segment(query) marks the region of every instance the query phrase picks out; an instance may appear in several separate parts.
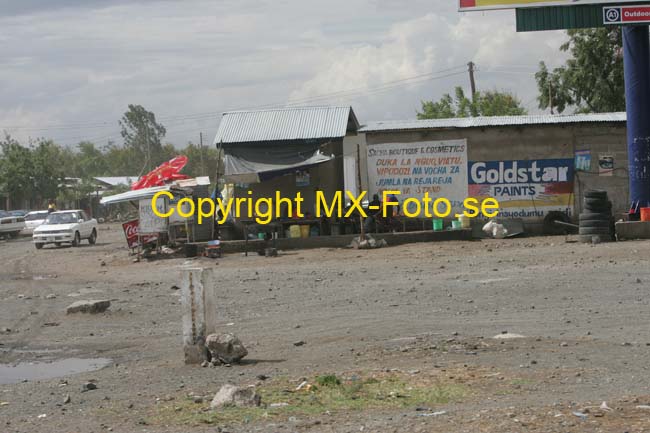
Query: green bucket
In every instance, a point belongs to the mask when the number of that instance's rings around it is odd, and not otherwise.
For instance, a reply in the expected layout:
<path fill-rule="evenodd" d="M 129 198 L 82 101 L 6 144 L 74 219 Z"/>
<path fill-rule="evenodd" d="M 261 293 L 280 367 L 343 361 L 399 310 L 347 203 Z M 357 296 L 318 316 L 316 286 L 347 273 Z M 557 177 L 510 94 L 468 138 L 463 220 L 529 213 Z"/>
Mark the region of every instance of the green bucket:
<path fill-rule="evenodd" d="M 434 219 L 433 222 L 433 230 L 436 231 L 442 231 L 443 229 L 443 220 L 441 219 Z"/>
<path fill-rule="evenodd" d="M 457 230 L 463 229 L 462 228 L 462 222 L 457 220 L 453 220 L 455 221 L 452 221 L 452 229 Z"/>

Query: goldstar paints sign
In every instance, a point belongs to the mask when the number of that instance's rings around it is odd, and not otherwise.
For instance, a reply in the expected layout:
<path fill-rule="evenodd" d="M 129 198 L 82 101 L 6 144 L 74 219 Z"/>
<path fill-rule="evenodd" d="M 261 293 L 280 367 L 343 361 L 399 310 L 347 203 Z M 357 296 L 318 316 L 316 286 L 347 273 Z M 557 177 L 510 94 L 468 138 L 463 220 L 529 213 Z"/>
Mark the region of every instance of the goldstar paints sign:
<path fill-rule="evenodd" d="M 454 210 L 460 210 L 467 191 L 467 143 L 465 139 L 459 140 L 432 141 L 409 143 L 387 143 L 368 146 L 368 155 L 369 193 L 382 195 L 383 191 L 400 191 L 399 201 L 403 202 L 406 198 L 414 198 L 421 200 L 426 192 L 433 198 L 443 197 L 449 200 Z"/>
<path fill-rule="evenodd" d="M 582 5 L 605 4 L 610 4 L 614 3 L 618 4 L 639 2 L 636 0 L 620 0 L 613 2 L 610 0 L 459 0 L 459 11 L 499 9 L 507 9 L 524 8 L 550 6 L 571 6 Z"/>
<path fill-rule="evenodd" d="M 566 212 L 570 215 L 573 209 L 574 169 L 574 159 L 546 159 L 536 160 L 469 162 L 469 183 L 468 192 L 469 196 L 482 200 L 486 198 L 494 198 L 500 203 L 500 217 L 507 218 L 537 218 L 544 217 L 549 211 L 559 211 Z"/>

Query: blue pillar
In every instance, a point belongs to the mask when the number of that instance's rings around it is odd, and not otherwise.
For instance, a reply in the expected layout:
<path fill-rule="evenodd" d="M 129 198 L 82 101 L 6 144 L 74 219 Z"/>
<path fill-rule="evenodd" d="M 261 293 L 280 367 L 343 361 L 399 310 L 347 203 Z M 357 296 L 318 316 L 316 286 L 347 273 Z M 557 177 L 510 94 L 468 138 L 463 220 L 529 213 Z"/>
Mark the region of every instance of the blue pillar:
<path fill-rule="evenodd" d="M 650 207 L 650 39 L 648 26 L 625 26 L 623 29 L 624 60 L 627 124 L 627 132 L 629 167 L 629 190 L 631 205 L 631 212 L 638 215 L 640 207 Z"/>

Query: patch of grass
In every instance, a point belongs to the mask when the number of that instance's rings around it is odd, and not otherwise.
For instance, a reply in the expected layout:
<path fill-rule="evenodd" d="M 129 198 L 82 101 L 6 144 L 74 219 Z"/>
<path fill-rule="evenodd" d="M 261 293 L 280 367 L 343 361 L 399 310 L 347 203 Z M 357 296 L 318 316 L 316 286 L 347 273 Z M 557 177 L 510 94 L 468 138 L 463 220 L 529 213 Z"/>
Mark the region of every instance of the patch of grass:
<path fill-rule="evenodd" d="M 339 378 L 335 375 L 330 374 L 330 375 L 317 376 L 315 380 L 316 383 L 321 386 L 337 386 L 341 384 L 341 382 Z"/>
<path fill-rule="evenodd" d="M 210 411 L 207 403 L 196 404 L 190 399 L 184 399 L 159 408 L 148 419 L 153 425 L 191 425 L 224 423 L 237 424 L 247 423 L 262 419 L 285 418 L 292 416 L 303 417 L 315 416 L 327 411 L 332 412 L 361 411 L 373 409 L 396 409 L 423 406 L 431 407 L 459 400 L 469 392 L 464 385 L 449 382 L 420 380 L 416 377 L 408 375 L 388 374 L 363 378 L 356 376 L 352 379 L 343 380 L 334 375 L 318 376 L 307 382 L 315 384 L 296 392 L 296 385 L 285 379 L 279 379 L 268 382 L 256 390 L 262 396 L 262 404 L 267 407 L 253 408 L 226 408 Z"/>

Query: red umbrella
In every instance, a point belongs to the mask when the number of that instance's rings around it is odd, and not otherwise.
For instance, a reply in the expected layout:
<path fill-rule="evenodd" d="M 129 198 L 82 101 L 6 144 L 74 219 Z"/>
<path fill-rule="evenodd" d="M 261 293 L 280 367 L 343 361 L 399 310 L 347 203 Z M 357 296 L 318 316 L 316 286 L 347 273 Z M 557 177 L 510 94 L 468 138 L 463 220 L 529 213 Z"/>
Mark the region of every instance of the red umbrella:
<path fill-rule="evenodd" d="M 180 155 L 162 164 L 152 171 L 142 177 L 131 185 L 131 190 L 135 190 L 158 186 L 162 186 L 173 181 L 187 179 L 190 177 L 179 173 L 188 162 L 188 158 L 184 155 Z"/>

